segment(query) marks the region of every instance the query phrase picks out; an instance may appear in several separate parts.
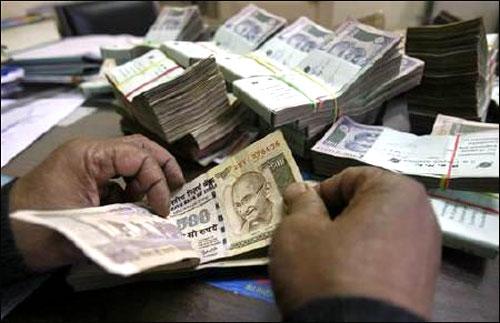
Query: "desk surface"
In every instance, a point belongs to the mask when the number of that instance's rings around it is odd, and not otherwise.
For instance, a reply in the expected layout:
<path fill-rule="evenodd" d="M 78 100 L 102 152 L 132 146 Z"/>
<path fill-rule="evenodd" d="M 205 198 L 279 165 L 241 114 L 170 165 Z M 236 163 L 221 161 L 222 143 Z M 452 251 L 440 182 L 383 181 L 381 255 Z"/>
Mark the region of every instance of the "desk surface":
<path fill-rule="evenodd" d="M 172 281 L 143 282 L 107 289 L 77 293 L 72 292 L 60 279 L 51 279 L 8 316 L 6 321 L 13 322 L 45 321 L 50 322 L 87 321 L 104 320 L 135 321 L 280 321 L 280 315 L 275 305 L 223 291 L 204 283 L 202 277 Z M 443 259 L 436 291 L 433 319 L 440 321 L 499 321 L 499 259 L 486 260 L 457 251 L 445 248 L 443 252 Z M 66 140 L 80 136 L 105 137 L 119 136 L 121 133 L 119 124 L 120 116 L 111 110 L 101 110 L 67 127 L 56 127 L 46 134 L 2 169 L 2 173 L 14 176 L 22 176 L 45 158 L 54 149 Z M 252 269 L 235 270 L 235 274 L 243 278 L 251 274 Z"/>

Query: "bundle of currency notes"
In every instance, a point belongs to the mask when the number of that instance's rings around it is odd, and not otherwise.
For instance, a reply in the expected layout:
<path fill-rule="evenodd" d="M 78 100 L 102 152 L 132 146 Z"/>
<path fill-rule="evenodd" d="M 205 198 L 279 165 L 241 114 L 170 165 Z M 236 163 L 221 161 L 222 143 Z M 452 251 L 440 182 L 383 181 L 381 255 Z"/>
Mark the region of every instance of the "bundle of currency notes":
<path fill-rule="evenodd" d="M 473 120 L 485 120 L 490 99 L 491 89 L 488 85 L 489 80 L 488 65 L 488 52 L 486 36 L 481 18 L 471 20 L 455 22 L 449 24 L 407 28 L 406 53 L 411 56 L 424 60 L 426 65 L 421 85 L 409 93 L 408 98 L 409 107 L 411 111 L 423 111 L 428 114 L 436 115 L 442 113 Z"/>
<path fill-rule="evenodd" d="M 182 66 L 187 67 L 199 60 L 214 55 L 246 54 L 258 48 L 274 34 L 282 28 L 286 24 L 286 20 L 252 4 L 250 4 L 228 20 L 221 26 L 217 30 L 212 41 L 208 42 L 195 42 L 167 41 L 162 44 L 162 50 Z"/>
<path fill-rule="evenodd" d="M 313 50 L 319 47 L 328 37 L 333 35 L 333 31 L 327 29 L 317 24 L 305 17 L 299 17 L 296 21 L 284 29 L 267 41 L 258 49 L 250 53 L 243 55 L 228 54 L 216 56 L 219 65 L 227 81 L 231 83 L 237 80 L 257 76 L 264 76 L 285 74 L 289 72 L 289 68 L 294 68 Z"/>
<path fill-rule="evenodd" d="M 198 6 L 177 7 L 165 6 L 143 39 L 133 39 L 129 44 L 111 45 L 106 45 L 101 47 L 101 51 L 103 58 L 114 59 L 117 65 L 123 64 L 144 54 L 150 50 L 159 47 L 162 42 L 180 40 L 192 41 L 197 39 L 203 31 L 204 26 Z"/>
<path fill-rule="evenodd" d="M 290 96 L 299 97 L 305 97 L 309 104 L 319 105 L 327 101 L 339 109 L 341 113 L 349 115 L 359 115 L 366 112 L 365 107 L 357 104 L 357 98 L 398 75 L 401 60 L 401 56 L 396 47 L 401 37 L 362 24 L 353 20 L 349 20 L 344 23 L 317 48 L 313 49 L 297 66 L 298 71 L 287 71 L 277 74 L 273 79 L 264 77 L 250 78 L 237 81 L 233 85 L 235 93 L 240 93 L 240 99 L 252 108 L 258 110 L 267 109 L 278 115 L 283 114 L 288 115 L 289 110 L 299 109 L 303 102 L 291 102 L 284 108 L 277 110 L 273 107 L 255 104 L 265 96 L 273 96 L 270 91 L 264 94 L 265 89 L 259 86 L 253 87 L 249 86 L 256 81 L 260 83 L 266 81 L 273 82 L 272 88 L 286 89 Z M 291 115 L 287 118 L 287 122 L 300 120 L 300 127 L 315 123 L 325 126 L 333 121 L 331 109 L 302 109 L 302 113 Z M 280 125 L 274 123 L 270 120 L 271 125 L 275 126 Z M 313 90 L 313 95 L 307 95 Z"/>
<path fill-rule="evenodd" d="M 425 109 L 421 109 L 417 106 L 409 106 L 408 109 L 412 127 L 412 132 L 418 134 L 429 134 L 432 130 L 436 117 L 436 112 Z M 498 34 L 487 34 L 488 52 L 488 69 L 487 90 L 486 88 L 487 93 L 491 93 L 491 99 L 495 101 L 498 97 L 498 94 L 495 95 L 495 80 L 499 78 L 496 75 L 498 55 Z"/>
<path fill-rule="evenodd" d="M 146 43 L 141 39 L 133 39 L 127 44 L 118 44 L 120 45 L 108 44 L 101 47 L 101 54 L 104 59 L 110 59 L 115 61 L 116 65 L 121 65 L 127 62 L 139 57 L 143 55 L 152 49 L 159 48 L 159 44 L 150 43 Z"/>
<path fill-rule="evenodd" d="M 419 84 L 423 69 L 423 62 L 407 56 L 403 57 L 398 48 L 400 36 L 364 25 L 352 19 L 345 21 L 333 34 L 325 35 L 325 41 L 313 50 L 293 69 L 279 71 L 271 75 L 251 77 L 238 80 L 233 83 L 233 90 L 236 96 L 257 113 L 273 128 L 286 125 L 285 136 L 299 146 L 292 145 L 294 151 L 302 157 L 310 147 L 311 140 L 323 132 L 335 120 L 337 113 L 346 115 L 367 123 L 373 123 L 383 102 Z"/>
<path fill-rule="evenodd" d="M 498 254 L 499 246 L 499 195 L 494 193 L 486 192 L 479 193 L 475 192 L 434 189 L 429 191 L 429 195 L 441 227 L 448 229 L 443 231 L 443 244 L 450 247 L 464 250 L 479 256 L 493 258 Z M 492 131 L 499 131 L 499 124 L 470 121 L 455 117 L 439 114 L 433 126 L 432 135 L 452 135 L 476 133 Z"/>
<path fill-rule="evenodd" d="M 108 72 L 107 76 L 128 115 L 145 128 L 160 138 L 165 143 L 172 143 L 181 139 L 195 142 L 198 149 L 203 150 L 232 132 L 240 123 L 239 117 L 240 110 L 231 108 L 226 91 L 225 82 L 213 58 L 205 59 L 188 68 L 184 69 L 168 58 L 160 50 L 152 50 L 144 55 L 127 63 L 117 67 Z"/>
<path fill-rule="evenodd" d="M 275 132 L 253 144 L 216 167 L 186 184 L 172 196 L 169 216 L 165 219 L 152 214 L 145 209 L 133 204 L 116 204 L 100 207 L 58 211 L 22 211 L 11 214 L 12 218 L 45 226 L 64 235 L 105 271 L 123 276 L 129 276 L 154 268 L 164 271 L 200 269 L 206 267 L 231 266 L 231 257 L 240 256 L 233 265 L 263 264 L 261 257 L 256 259 L 250 252 L 266 248 L 270 243 L 272 235 L 285 212 L 282 195 L 288 184 L 302 180 L 299 170 L 280 132 Z"/>
<path fill-rule="evenodd" d="M 461 250 L 481 257 L 494 258 L 498 255 L 499 249 L 499 194 L 449 190 L 433 189 L 428 192 L 433 208 L 443 233 L 443 237 L 442 241 L 443 245 L 452 248 Z"/>
<path fill-rule="evenodd" d="M 434 18 L 432 22 L 433 25 L 440 25 L 447 24 L 460 21 L 461 19 L 458 17 L 445 10 L 441 10 Z"/>
<path fill-rule="evenodd" d="M 432 135 L 454 135 L 461 134 L 474 133 L 488 131 L 499 131 L 499 124 L 491 123 L 477 122 L 455 117 L 441 114 L 438 114 L 432 129 Z"/>
<path fill-rule="evenodd" d="M 316 173 L 329 176 L 336 173 L 349 166 L 363 164 L 371 165 L 387 169 L 391 171 L 409 175 L 424 183 L 429 188 L 437 187 L 472 191 L 499 192 L 499 131 L 495 130 L 451 135 L 434 135 L 418 136 L 413 134 L 401 132 L 379 126 L 370 126 L 359 124 L 345 116 L 340 118 L 316 145 L 312 149 L 313 166 Z"/>
<path fill-rule="evenodd" d="M 424 62 L 418 59 L 405 55 L 403 55 L 399 69 L 399 73 L 388 81 L 382 84 L 372 92 L 368 92 L 365 96 L 360 96 L 354 101 L 357 105 L 362 106 L 368 111 L 376 111 L 376 108 L 381 106 L 385 102 L 419 85 L 422 79 L 424 68 Z M 363 123 L 368 124 L 372 124 L 375 120 L 376 115 L 370 115 L 371 118 L 362 118 Z"/>
<path fill-rule="evenodd" d="M 256 49 L 286 24 L 286 19 L 268 12 L 267 11 L 252 4 L 244 8 L 234 16 L 228 19 L 217 31 L 214 36 L 214 41 L 216 45 L 233 53 L 240 54 L 244 54 L 252 51 Z"/>
<path fill-rule="evenodd" d="M 198 6 L 176 7 L 165 6 L 162 10 L 153 24 L 148 31 L 145 37 L 145 41 L 148 42 L 160 43 L 165 41 L 176 40 L 180 40 L 195 41 L 201 34 L 204 27 L 200 12 Z"/>

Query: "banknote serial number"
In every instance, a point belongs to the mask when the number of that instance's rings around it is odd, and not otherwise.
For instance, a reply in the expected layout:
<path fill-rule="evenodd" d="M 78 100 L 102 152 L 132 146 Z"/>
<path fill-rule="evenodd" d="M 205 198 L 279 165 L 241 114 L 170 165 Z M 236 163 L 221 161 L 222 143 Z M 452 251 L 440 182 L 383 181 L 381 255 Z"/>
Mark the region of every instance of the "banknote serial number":
<path fill-rule="evenodd" d="M 181 218 L 177 220 L 177 225 L 178 229 L 182 231 L 183 230 L 188 227 L 194 227 L 200 224 L 205 224 L 209 222 L 210 222 L 210 214 L 208 210 L 207 209 L 203 209 L 198 213 L 200 214 L 195 213 Z"/>
<path fill-rule="evenodd" d="M 258 162 L 259 160 L 263 159 L 268 156 L 268 155 L 281 147 L 281 143 L 277 140 L 276 141 L 271 143 L 266 146 L 259 149 L 255 150 L 248 154 L 248 159 L 249 161 L 254 162 Z M 234 165 L 234 169 L 240 169 L 246 166 L 248 161 L 247 162 L 247 158 L 239 161 Z"/>

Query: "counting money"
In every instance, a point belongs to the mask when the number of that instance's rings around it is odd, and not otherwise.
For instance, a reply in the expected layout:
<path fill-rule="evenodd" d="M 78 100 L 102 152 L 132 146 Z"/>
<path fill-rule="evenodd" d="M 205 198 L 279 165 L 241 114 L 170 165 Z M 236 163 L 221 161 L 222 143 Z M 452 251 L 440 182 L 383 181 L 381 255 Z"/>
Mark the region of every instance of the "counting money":
<path fill-rule="evenodd" d="M 116 204 L 102 207 L 56 211 L 21 211 L 13 213 L 11 217 L 18 220 L 42 225 L 57 231 L 67 237 L 91 259 L 108 272 L 127 276 L 160 266 L 164 270 L 194 270 L 201 263 L 203 268 L 214 266 L 230 266 L 228 258 L 268 246 L 272 235 L 284 213 L 282 193 L 289 184 L 302 180 L 299 170 L 280 132 L 275 132 L 256 142 L 209 171 L 184 186 L 172 196 L 169 218 L 164 219 L 154 215 L 147 210 L 132 204 Z M 262 258 L 240 261 L 239 265 L 263 264 Z"/>

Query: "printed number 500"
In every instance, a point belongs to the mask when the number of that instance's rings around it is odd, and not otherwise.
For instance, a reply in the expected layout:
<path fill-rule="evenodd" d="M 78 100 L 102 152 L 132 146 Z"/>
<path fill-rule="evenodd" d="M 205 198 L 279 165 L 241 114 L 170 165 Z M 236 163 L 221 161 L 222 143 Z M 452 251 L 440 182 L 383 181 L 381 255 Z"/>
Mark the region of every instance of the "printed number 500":
<path fill-rule="evenodd" d="M 178 229 L 182 231 L 183 230 L 187 227 L 194 227 L 198 225 L 199 224 L 205 224 L 209 222 L 210 220 L 210 215 L 208 210 L 206 209 L 202 209 L 199 214 L 192 214 L 188 216 L 183 217 L 177 220 L 177 225 Z"/>

